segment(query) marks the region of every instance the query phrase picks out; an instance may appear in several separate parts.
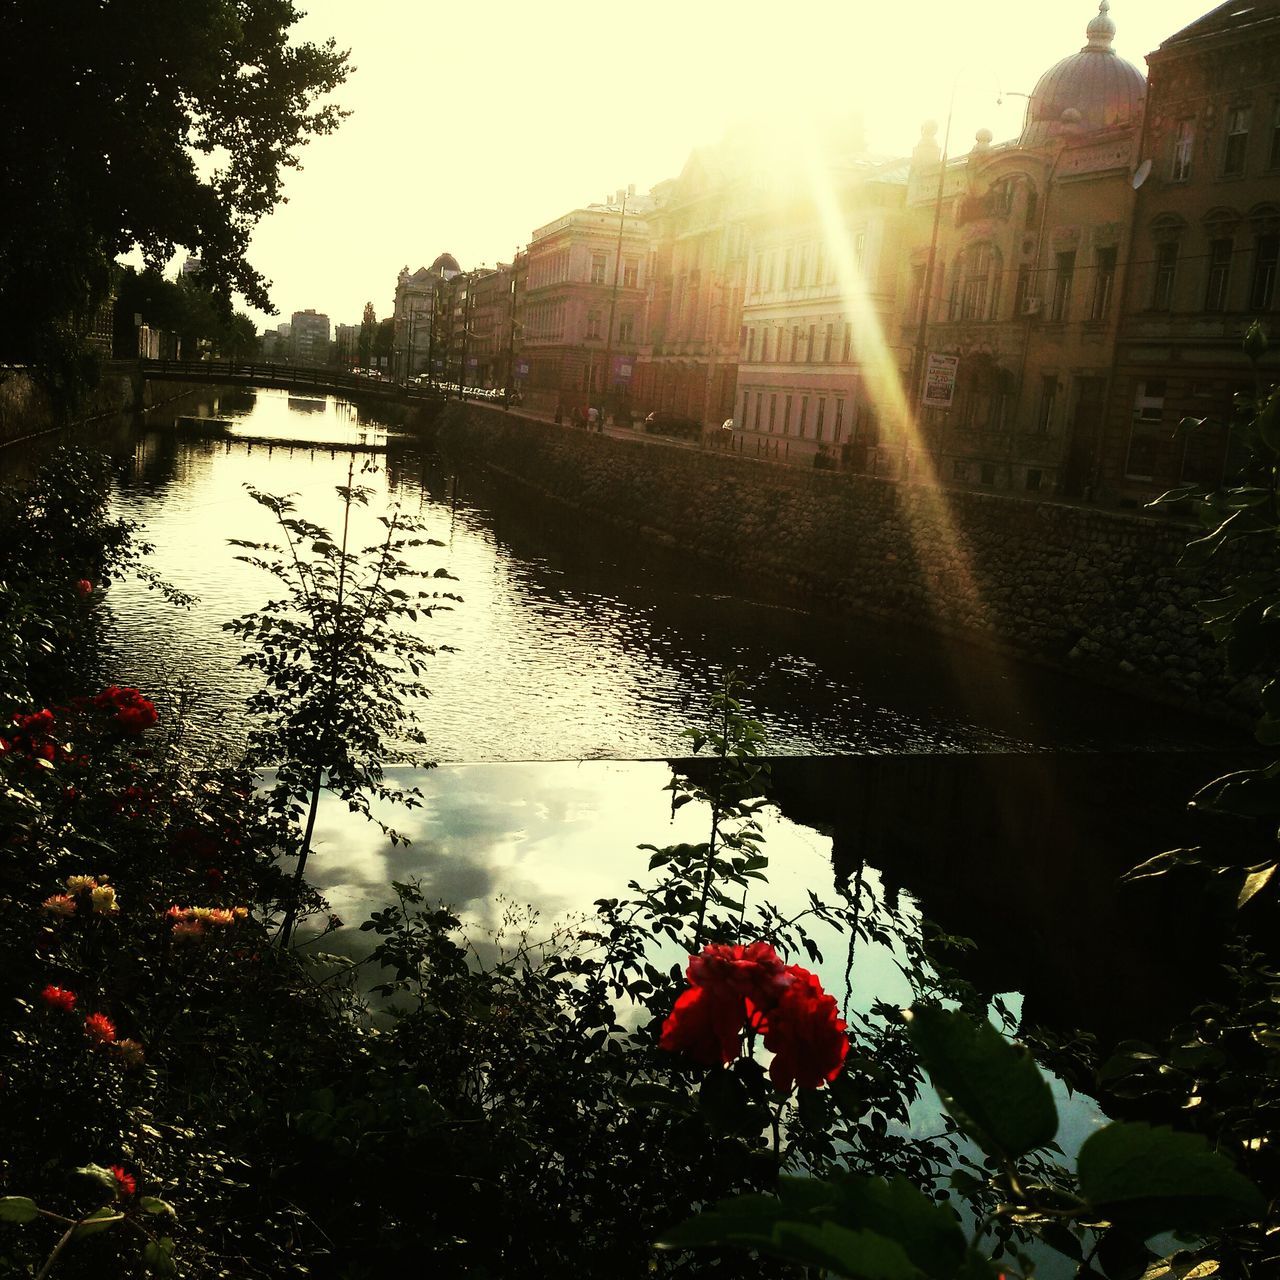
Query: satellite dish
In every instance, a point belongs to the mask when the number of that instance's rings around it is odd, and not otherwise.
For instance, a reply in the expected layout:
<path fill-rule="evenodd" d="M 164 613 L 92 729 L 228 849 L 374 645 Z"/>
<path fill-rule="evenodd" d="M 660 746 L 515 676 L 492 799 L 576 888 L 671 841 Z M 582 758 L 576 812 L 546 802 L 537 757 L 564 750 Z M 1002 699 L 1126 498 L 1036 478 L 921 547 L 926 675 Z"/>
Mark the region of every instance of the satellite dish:
<path fill-rule="evenodd" d="M 1141 163 L 1135 173 L 1132 179 L 1132 186 L 1134 190 L 1139 189 L 1147 179 L 1150 174 L 1152 167 L 1152 160 L 1148 158 Z"/>

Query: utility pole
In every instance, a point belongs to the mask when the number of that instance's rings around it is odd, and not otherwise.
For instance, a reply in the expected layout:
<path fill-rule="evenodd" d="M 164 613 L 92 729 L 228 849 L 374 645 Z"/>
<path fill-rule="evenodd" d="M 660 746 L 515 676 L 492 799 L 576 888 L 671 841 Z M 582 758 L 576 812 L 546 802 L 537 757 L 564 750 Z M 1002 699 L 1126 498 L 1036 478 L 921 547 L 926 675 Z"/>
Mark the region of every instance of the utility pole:
<path fill-rule="evenodd" d="M 510 408 L 512 385 L 514 374 L 514 355 L 517 302 L 519 249 L 517 248 L 512 261 L 512 274 L 510 294 L 509 326 L 506 382 L 504 390 L 504 408 Z"/>
<path fill-rule="evenodd" d="M 604 428 L 605 409 L 611 384 L 611 372 L 612 346 L 616 305 L 622 265 L 623 231 L 625 222 L 628 191 L 624 189 L 622 195 L 622 202 L 616 251 L 615 271 L 611 295 L 606 341 L 603 380 L 599 427 L 602 433 Z"/>

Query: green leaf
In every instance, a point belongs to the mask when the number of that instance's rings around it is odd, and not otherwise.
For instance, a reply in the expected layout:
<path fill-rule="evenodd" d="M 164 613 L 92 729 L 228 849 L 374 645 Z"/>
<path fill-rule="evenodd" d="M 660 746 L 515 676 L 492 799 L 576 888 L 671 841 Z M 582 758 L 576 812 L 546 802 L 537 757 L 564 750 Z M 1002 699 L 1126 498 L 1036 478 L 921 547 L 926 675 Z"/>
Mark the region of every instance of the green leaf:
<path fill-rule="evenodd" d="M 1206 1231 L 1259 1218 L 1266 1206 L 1260 1191 L 1200 1137 L 1142 1123 L 1114 1123 L 1094 1133 L 1083 1145 L 1078 1156 L 1078 1175 L 1082 1191 L 1095 1215 L 1124 1226 L 1145 1238 L 1162 1231 Z"/>
<path fill-rule="evenodd" d="M 107 1168 L 94 1164 L 78 1167 L 73 1172 L 78 1175 L 88 1178 L 94 1181 L 114 1199 L 117 1193 L 117 1184 L 114 1174 Z"/>
<path fill-rule="evenodd" d="M 782 1222 L 774 1226 L 775 1253 L 803 1264 L 823 1266 L 850 1280 L 921 1280 L 921 1273 L 910 1260 L 900 1244 L 869 1231 L 852 1231 L 829 1221 L 817 1226 L 802 1223 Z"/>
<path fill-rule="evenodd" d="M 176 1210 L 167 1202 L 157 1197 L 148 1196 L 139 1198 L 138 1207 L 145 1213 L 155 1215 L 167 1215 L 176 1217 Z"/>
<path fill-rule="evenodd" d="M 23 1223 L 31 1221 L 39 1215 L 38 1207 L 34 1201 L 27 1197 L 17 1196 L 0 1197 L 0 1222 Z"/>
<path fill-rule="evenodd" d="M 1278 864 L 1273 863 L 1251 872 L 1247 877 L 1239 893 L 1237 907 L 1242 908 L 1259 892 L 1265 887 L 1275 874 Z"/>
<path fill-rule="evenodd" d="M 116 1223 L 123 1220 L 123 1215 L 111 1206 L 104 1206 L 82 1220 L 74 1229 L 73 1238 L 77 1239 L 89 1236 L 108 1229 Z"/>
<path fill-rule="evenodd" d="M 173 1239 L 169 1237 L 163 1237 L 158 1240 L 149 1241 L 143 1251 L 143 1261 L 148 1270 L 155 1275 L 168 1277 L 177 1275 L 177 1269 L 172 1257 L 175 1246 Z"/>
<path fill-rule="evenodd" d="M 960 1012 L 919 1005 L 906 1014 L 910 1037 L 943 1103 L 961 1129 L 990 1154 L 1016 1157 L 1051 1142 L 1057 1133 L 1058 1117 L 1050 1088 L 1024 1046 L 1010 1044 L 985 1020 L 977 1021 Z"/>
<path fill-rule="evenodd" d="M 899 1243 L 913 1263 L 928 1276 L 939 1278 L 952 1276 L 963 1261 L 967 1241 L 952 1210 L 933 1201 L 901 1174 L 891 1180 L 847 1175 L 834 1182 L 838 1197 L 838 1211 L 830 1216 L 839 1224 L 848 1228 L 866 1230 Z"/>

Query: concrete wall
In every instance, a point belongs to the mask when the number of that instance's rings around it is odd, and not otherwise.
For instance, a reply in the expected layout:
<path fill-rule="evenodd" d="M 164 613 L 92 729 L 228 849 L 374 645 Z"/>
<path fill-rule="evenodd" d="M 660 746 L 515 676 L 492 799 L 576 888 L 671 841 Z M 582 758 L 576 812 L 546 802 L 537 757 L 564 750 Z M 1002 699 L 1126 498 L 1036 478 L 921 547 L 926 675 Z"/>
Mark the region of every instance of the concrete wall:
<path fill-rule="evenodd" d="M 1227 676 L 1220 651 L 1205 634 L 1196 606 L 1232 566 L 1229 561 L 1210 574 L 1189 574 L 1175 565 L 1193 529 L 1164 519 L 971 491 L 934 491 L 864 476 L 781 466 L 743 457 L 586 433 L 476 405 L 454 405 L 437 422 L 440 448 L 460 460 L 483 463 L 592 518 L 720 565 L 749 591 L 785 597 L 821 612 L 892 617 L 1203 712 L 1239 719 L 1251 713 L 1255 686 Z"/>

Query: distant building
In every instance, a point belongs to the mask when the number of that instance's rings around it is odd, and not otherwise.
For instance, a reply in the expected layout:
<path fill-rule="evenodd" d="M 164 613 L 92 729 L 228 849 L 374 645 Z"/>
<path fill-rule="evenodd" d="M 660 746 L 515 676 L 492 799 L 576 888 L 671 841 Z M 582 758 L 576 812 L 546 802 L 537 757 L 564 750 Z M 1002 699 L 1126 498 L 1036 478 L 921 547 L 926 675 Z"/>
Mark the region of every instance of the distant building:
<path fill-rule="evenodd" d="M 629 197 L 624 212 L 619 191 L 616 203 L 588 205 L 571 211 L 535 231 L 528 247 L 527 279 L 524 287 L 521 363 L 530 367 L 524 396 L 528 406 L 549 412 L 559 408 L 584 410 L 607 399 L 613 411 L 622 412 L 631 402 L 630 388 L 643 328 L 650 244 L 647 198 Z"/>
<path fill-rule="evenodd" d="M 1273 342 L 1280 338 L 1280 73 L 1280 0 L 1254 0 L 1248 5 L 1225 3 L 1168 38 L 1149 57 L 1147 117 L 1139 159 L 1131 266 L 1124 281 L 1119 337 L 1101 479 L 1110 496 L 1137 502 L 1185 482 L 1212 485 L 1232 478 L 1240 459 L 1229 456 L 1233 392 L 1253 392 L 1252 377 L 1240 344 L 1254 318 L 1269 324 Z M 1188 434 L 1174 430 L 1182 417 L 1207 418 L 1218 425 Z M 1273 345 L 1267 364 L 1272 381 L 1280 368 L 1280 354 Z"/>
<path fill-rule="evenodd" d="M 289 336 L 291 362 L 302 365 L 322 366 L 327 364 L 329 359 L 330 327 L 329 317 L 310 309 L 292 314 Z"/>
<path fill-rule="evenodd" d="M 493 270 L 482 269 L 472 274 L 470 285 L 470 312 L 467 366 L 467 384 L 488 388 L 501 388 L 507 384 L 512 335 L 513 309 L 512 289 L 515 272 L 512 264 L 500 264 Z"/>
<path fill-rule="evenodd" d="M 450 327 L 444 313 L 452 309 L 451 285 L 461 274 L 461 267 L 451 254 L 442 253 L 428 266 L 411 273 L 405 266 L 398 276 L 393 305 L 394 333 L 393 366 L 396 379 L 403 380 L 431 370 L 434 376 L 443 377 L 447 356 L 447 332 Z"/>
<path fill-rule="evenodd" d="M 181 266 L 180 271 L 181 278 L 186 279 L 192 277 L 197 276 L 201 273 L 203 265 L 200 257 L 196 255 L 189 255 Z"/>
<path fill-rule="evenodd" d="M 361 326 L 355 325 L 340 324 L 335 326 L 334 335 L 335 356 L 339 369 L 350 370 L 357 364 L 359 340 Z"/>

